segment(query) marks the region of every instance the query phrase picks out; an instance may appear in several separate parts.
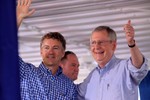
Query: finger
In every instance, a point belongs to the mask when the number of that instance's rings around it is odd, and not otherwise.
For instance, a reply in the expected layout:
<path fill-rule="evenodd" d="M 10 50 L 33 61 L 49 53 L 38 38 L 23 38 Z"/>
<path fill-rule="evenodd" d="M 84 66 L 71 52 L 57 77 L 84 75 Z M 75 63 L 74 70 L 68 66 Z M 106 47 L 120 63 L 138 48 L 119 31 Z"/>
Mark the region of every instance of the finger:
<path fill-rule="evenodd" d="M 124 27 L 124 31 L 127 31 L 128 27 L 128 24 L 125 24 Z"/>
<path fill-rule="evenodd" d="M 20 6 L 21 4 L 21 0 L 18 0 L 18 2 L 17 6 Z"/>
<path fill-rule="evenodd" d="M 28 0 L 27 5 L 28 6 L 30 6 L 32 1 L 33 0 Z"/>
<path fill-rule="evenodd" d="M 24 0 L 19 0 L 21 1 L 20 5 L 23 5 L 24 4 Z"/>
<path fill-rule="evenodd" d="M 27 5 L 28 4 L 28 0 L 24 0 L 24 5 Z"/>
<path fill-rule="evenodd" d="M 128 24 L 131 25 L 131 20 L 128 20 Z"/>
<path fill-rule="evenodd" d="M 35 11 L 35 9 L 32 9 L 28 14 L 28 16 L 31 16 Z"/>

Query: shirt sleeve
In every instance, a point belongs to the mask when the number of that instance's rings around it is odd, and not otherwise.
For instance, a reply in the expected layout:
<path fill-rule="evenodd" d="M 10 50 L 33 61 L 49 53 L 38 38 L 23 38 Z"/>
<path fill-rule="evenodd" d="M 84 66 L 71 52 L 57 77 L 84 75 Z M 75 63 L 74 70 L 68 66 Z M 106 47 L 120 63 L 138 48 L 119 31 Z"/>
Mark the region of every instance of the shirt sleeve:
<path fill-rule="evenodd" d="M 146 75 L 147 75 L 148 71 L 148 60 L 144 57 L 143 56 L 144 61 L 140 69 L 139 69 L 134 66 L 133 65 L 131 61 L 131 58 L 129 59 L 127 63 L 128 63 L 128 68 L 132 78 L 134 79 L 137 84 L 139 84 Z"/>
<path fill-rule="evenodd" d="M 21 79 L 22 78 L 27 76 L 29 72 L 31 72 L 32 68 L 33 70 L 32 66 L 34 66 L 28 63 L 25 63 L 22 59 L 21 57 L 17 57 L 19 58 L 19 62 L 20 74 Z"/>
<path fill-rule="evenodd" d="M 77 100 L 85 100 L 85 96 L 87 88 L 88 83 L 89 83 L 93 73 L 96 69 L 93 69 L 89 74 L 86 79 L 83 80 L 85 81 L 81 82 L 83 83 L 77 84 L 77 92 L 78 92 L 77 96 Z"/>
<path fill-rule="evenodd" d="M 74 83 L 73 95 L 73 99 L 71 100 L 77 100 L 77 89 L 75 84 Z"/>

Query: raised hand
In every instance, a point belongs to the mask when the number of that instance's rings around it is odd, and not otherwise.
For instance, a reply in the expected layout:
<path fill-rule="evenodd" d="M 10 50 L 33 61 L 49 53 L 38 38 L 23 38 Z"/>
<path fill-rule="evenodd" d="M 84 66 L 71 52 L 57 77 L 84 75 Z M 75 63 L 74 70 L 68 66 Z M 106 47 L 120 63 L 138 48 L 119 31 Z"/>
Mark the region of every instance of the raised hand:
<path fill-rule="evenodd" d="M 24 18 L 30 16 L 34 13 L 35 10 L 33 8 L 30 12 L 29 9 L 29 8 L 31 4 L 31 0 L 18 0 L 17 11 L 17 17 L 21 17 Z"/>
<path fill-rule="evenodd" d="M 129 44 L 133 44 L 134 40 L 134 36 L 135 34 L 133 26 L 132 27 L 131 22 L 132 21 L 128 20 L 128 23 L 124 25 L 124 30 L 126 34 L 126 39 L 128 43 Z"/>
<path fill-rule="evenodd" d="M 35 11 L 35 9 L 33 9 L 29 11 L 29 8 L 31 4 L 31 0 L 18 0 L 17 11 L 17 21 L 18 27 L 19 27 L 23 19 L 32 15 Z"/>

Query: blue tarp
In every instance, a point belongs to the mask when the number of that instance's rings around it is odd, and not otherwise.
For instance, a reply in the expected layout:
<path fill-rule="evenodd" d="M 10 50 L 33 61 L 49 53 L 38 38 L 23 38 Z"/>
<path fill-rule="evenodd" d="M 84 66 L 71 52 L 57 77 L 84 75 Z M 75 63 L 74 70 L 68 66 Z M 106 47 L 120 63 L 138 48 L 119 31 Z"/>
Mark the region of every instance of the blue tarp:
<path fill-rule="evenodd" d="M 18 57 L 18 45 L 17 40 L 18 42 L 17 33 L 16 16 L 16 0 L 0 0 L 0 100 L 20 100 L 20 92 L 19 74 Z"/>
<path fill-rule="evenodd" d="M 139 88 L 140 96 L 141 99 L 139 100 L 150 100 L 150 70 L 147 75 L 142 81 L 140 84 Z"/>

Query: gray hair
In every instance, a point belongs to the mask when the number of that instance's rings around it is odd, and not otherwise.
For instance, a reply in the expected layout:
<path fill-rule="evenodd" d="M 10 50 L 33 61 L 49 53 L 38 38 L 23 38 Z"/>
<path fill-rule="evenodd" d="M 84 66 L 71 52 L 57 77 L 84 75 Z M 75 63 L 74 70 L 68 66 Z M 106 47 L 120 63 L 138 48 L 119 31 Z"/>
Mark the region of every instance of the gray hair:
<path fill-rule="evenodd" d="M 107 26 L 99 26 L 95 28 L 92 33 L 94 32 L 98 32 L 101 31 L 106 30 L 108 34 L 108 36 L 111 40 L 112 41 L 117 41 L 117 39 L 116 32 L 114 30 Z"/>

